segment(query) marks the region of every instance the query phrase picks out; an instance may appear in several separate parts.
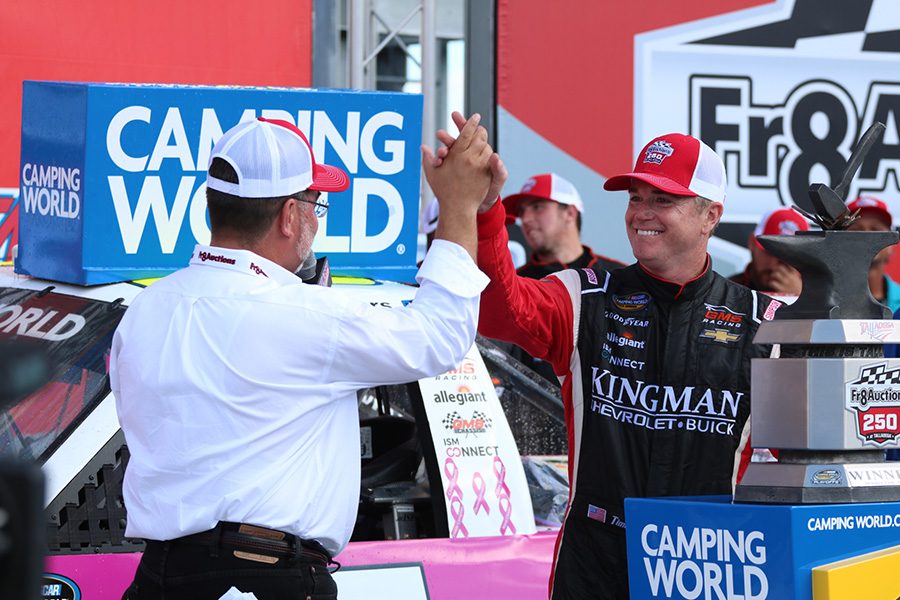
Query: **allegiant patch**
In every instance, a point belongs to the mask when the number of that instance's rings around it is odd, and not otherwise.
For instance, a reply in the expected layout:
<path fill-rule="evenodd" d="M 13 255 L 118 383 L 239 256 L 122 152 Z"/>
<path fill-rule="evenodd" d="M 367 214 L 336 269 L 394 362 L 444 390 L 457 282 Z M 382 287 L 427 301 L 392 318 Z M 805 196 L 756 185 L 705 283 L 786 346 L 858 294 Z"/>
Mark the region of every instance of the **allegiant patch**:
<path fill-rule="evenodd" d="M 623 296 L 613 295 L 613 300 L 616 307 L 624 311 L 636 311 L 645 309 L 650 301 L 650 296 L 646 293 L 640 292 Z"/>

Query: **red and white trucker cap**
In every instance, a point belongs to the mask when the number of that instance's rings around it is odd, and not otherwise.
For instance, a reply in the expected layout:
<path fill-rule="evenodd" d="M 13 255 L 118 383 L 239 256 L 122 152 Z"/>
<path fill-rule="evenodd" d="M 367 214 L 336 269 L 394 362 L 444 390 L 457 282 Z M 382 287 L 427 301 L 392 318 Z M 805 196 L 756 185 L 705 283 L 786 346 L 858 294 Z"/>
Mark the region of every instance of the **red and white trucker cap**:
<path fill-rule="evenodd" d="M 792 235 L 799 231 L 808 231 L 810 227 L 806 219 L 791 207 L 783 207 L 767 212 L 754 230 L 754 238 L 763 235 Z"/>
<path fill-rule="evenodd" d="M 582 199 L 573 184 L 564 178 L 554 173 L 547 173 L 533 176 L 526 181 L 519 192 L 502 199 L 508 215 L 517 216 L 520 202 L 529 198 L 538 198 L 552 201 L 565 205 L 573 205 L 582 214 L 584 209 Z"/>
<path fill-rule="evenodd" d="M 655 138 L 643 148 L 636 161 L 633 172 L 611 177 L 604 184 L 604 189 L 612 191 L 629 189 L 634 178 L 643 181 L 667 193 L 680 196 L 699 196 L 715 202 L 723 203 L 725 199 L 726 183 L 726 174 L 723 162 L 711 148 L 701 141 L 691 136 L 677 133 L 670 133 Z"/>
<path fill-rule="evenodd" d="M 245 198 L 274 198 L 288 196 L 307 189 L 329 192 L 338 192 L 347 189 L 350 180 L 341 168 L 316 163 L 310 146 L 304 134 L 289 121 L 260 118 L 240 123 L 226 132 L 215 145 L 210 156 L 210 165 L 214 158 L 221 158 L 230 164 L 237 173 L 239 183 L 232 183 L 211 176 L 207 176 L 207 187 L 228 194 Z"/>
<path fill-rule="evenodd" d="M 893 219 L 886 203 L 879 199 L 872 196 L 863 195 L 848 204 L 848 209 L 852 213 L 859 209 L 861 213 L 869 212 L 884 221 L 889 228 L 893 226 Z"/>

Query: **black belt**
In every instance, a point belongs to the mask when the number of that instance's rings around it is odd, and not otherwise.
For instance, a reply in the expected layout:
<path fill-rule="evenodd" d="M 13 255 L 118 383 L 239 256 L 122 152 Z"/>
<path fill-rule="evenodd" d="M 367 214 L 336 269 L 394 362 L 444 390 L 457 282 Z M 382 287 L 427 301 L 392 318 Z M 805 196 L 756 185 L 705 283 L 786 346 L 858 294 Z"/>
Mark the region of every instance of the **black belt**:
<path fill-rule="evenodd" d="M 185 544 L 200 545 L 232 552 L 235 557 L 262 563 L 275 564 L 282 558 L 301 558 L 313 564 L 327 567 L 331 564 L 336 564 L 326 549 L 316 541 L 303 539 L 289 533 L 247 524 L 227 522 L 220 522 L 216 527 L 210 530 L 170 540 L 174 544 Z"/>

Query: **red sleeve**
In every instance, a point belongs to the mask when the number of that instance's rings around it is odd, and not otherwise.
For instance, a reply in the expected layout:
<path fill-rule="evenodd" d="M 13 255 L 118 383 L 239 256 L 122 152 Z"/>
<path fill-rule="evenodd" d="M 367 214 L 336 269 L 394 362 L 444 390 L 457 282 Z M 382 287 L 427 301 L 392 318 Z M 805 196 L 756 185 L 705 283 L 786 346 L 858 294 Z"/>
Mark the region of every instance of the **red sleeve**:
<path fill-rule="evenodd" d="M 543 280 L 534 280 L 516 275 L 508 247 L 508 236 L 505 226 L 505 211 L 499 201 L 490 210 L 478 215 L 478 266 L 492 280 L 481 296 L 479 324 L 479 332 L 487 337 L 515 343 L 536 358 L 549 361 L 558 375 L 567 373 L 574 342 L 574 321 L 572 300 L 566 287 L 558 278 L 551 276 Z"/>

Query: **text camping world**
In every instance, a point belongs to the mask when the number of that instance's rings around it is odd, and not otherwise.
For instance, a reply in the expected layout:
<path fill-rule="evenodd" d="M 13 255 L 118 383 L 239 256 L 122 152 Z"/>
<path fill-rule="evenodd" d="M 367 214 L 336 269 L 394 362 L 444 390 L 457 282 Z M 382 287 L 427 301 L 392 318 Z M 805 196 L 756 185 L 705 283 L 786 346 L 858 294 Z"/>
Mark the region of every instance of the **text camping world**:
<path fill-rule="evenodd" d="M 137 254 L 151 212 L 163 254 L 172 254 L 186 216 L 194 238 L 201 243 L 209 243 L 210 233 L 206 219 L 205 172 L 212 148 L 223 133 L 223 124 L 214 108 L 203 108 L 198 138 L 189 139 L 179 107 L 168 107 L 163 118 L 146 106 L 128 106 L 117 112 L 109 122 L 106 133 L 106 148 L 110 159 L 120 171 L 144 174 L 136 200 L 129 197 L 124 175 L 110 174 L 107 179 L 125 253 Z M 323 156 L 327 143 L 352 176 L 359 173 L 361 161 L 376 177 L 353 177 L 352 182 L 352 217 L 350 235 L 328 235 L 327 215 L 322 220 L 315 245 L 320 252 L 376 253 L 388 248 L 400 235 L 404 219 L 403 201 L 399 192 L 389 181 L 376 176 L 393 176 L 404 168 L 406 144 L 402 138 L 404 119 L 403 114 L 384 110 L 362 122 L 359 111 L 348 111 L 337 124 L 323 111 L 299 111 L 295 114 L 280 110 L 261 110 L 259 116 L 287 120 L 305 132 L 313 131 L 310 140 L 315 156 Z M 369 198 L 379 198 L 387 207 L 388 221 L 380 232 L 368 233 L 366 229 Z M 175 161 L 183 172 L 175 189 L 163 189 L 163 179 L 158 173 L 166 161 Z M 122 134 L 128 128 L 143 128 L 146 148 L 123 147 Z M 35 173 L 52 172 L 45 165 L 24 165 L 23 183 L 36 178 Z M 40 212 L 39 189 L 32 196 L 25 190 L 25 212 Z M 70 203 L 53 215 L 77 219 L 80 206 Z M 256 119 L 257 110 L 245 108 L 238 122 Z M 72 180 L 75 190 L 80 186 L 80 178 Z M 47 182 L 61 181 L 48 175 Z M 225 122 L 225 131 L 233 125 Z"/>
<path fill-rule="evenodd" d="M 768 579 L 764 570 L 767 555 L 764 534 L 760 531 L 731 531 L 726 529 L 670 527 L 666 525 L 646 524 L 641 533 L 641 544 L 644 554 L 643 565 L 652 596 L 668 598 L 734 600 L 763 600 L 768 598 Z"/>

